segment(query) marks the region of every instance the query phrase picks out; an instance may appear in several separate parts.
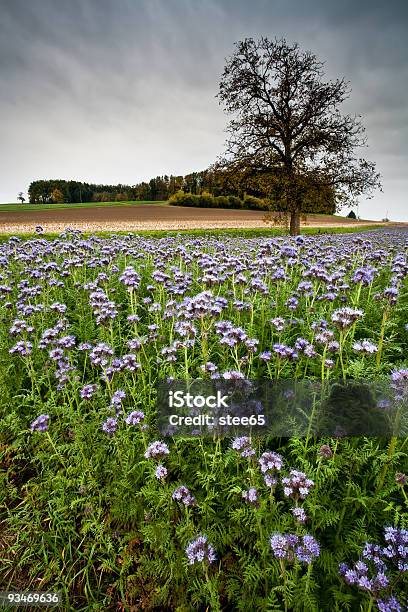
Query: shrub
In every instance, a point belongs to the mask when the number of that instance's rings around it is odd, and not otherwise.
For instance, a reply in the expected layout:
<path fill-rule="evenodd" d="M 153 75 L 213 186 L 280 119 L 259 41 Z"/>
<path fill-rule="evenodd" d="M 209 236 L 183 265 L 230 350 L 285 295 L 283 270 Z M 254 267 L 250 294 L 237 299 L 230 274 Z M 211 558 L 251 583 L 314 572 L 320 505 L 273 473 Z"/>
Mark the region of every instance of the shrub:
<path fill-rule="evenodd" d="M 117 193 L 115 197 L 115 201 L 128 201 L 129 199 L 128 195 L 127 193 L 119 192 L 121 193 Z"/>
<path fill-rule="evenodd" d="M 228 207 L 232 209 L 238 209 L 243 208 L 243 203 L 241 199 L 235 196 L 229 195 L 228 198 Z"/>
<path fill-rule="evenodd" d="M 198 196 L 188 193 L 182 192 L 184 191 L 180 191 L 172 195 L 169 199 L 169 205 L 182 206 L 192 207 L 198 205 L 197 202 Z"/>
<path fill-rule="evenodd" d="M 244 198 L 244 208 L 251 210 L 266 210 L 267 206 L 264 200 L 251 195 L 246 195 Z"/>
<path fill-rule="evenodd" d="M 214 198 L 215 199 L 217 208 L 229 208 L 229 204 L 228 197 L 226 196 L 219 196 Z"/>
<path fill-rule="evenodd" d="M 244 202 L 236 196 L 219 196 L 215 197 L 208 192 L 204 192 L 199 195 L 195 195 L 181 191 L 180 191 L 169 198 L 169 204 L 171 205 L 192 207 L 213 208 L 221 208 L 240 209 L 244 207 Z"/>
<path fill-rule="evenodd" d="M 205 208 L 216 208 L 217 206 L 216 198 L 215 198 L 210 194 L 205 192 L 198 196 L 196 197 L 198 198 L 197 202 L 197 206 Z"/>

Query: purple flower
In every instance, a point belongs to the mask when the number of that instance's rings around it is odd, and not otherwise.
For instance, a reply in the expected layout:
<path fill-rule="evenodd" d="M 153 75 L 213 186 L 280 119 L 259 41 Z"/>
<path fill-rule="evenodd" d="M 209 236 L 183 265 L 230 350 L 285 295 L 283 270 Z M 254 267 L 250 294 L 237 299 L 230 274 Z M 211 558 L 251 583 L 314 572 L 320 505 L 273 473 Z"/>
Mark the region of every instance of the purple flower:
<path fill-rule="evenodd" d="M 295 297 L 290 297 L 286 302 L 286 306 L 291 310 L 296 310 L 297 307 L 299 303 L 298 299 Z"/>
<path fill-rule="evenodd" d="M 386 527 L 384 531 L 384 538 L 387 544 L 383 549 L 382 553 L 384 557 L 395 564 L 400 572 L 408 571 L 408 530 L 394 527 Z"/>
<path fill-rule="evenodd" d="M 50 418 L 48 414 L 41 414 L 32 422 L 30 427 L 32 432 L 37 431 L 44 432 L 48 430 L 49 424 L 49 420 Z"/>
<path fill-rule="evenodd" d="M 340 345 L 338 341 L 334 340 L 332 341 L 330 341 L 327 345 L 327 350 L 332 353 L 336 353 L 339 351 L 340 347 Z"/>
<path fill-rule="evenodd" d="M 186 506 L 192 506 L 196 504 L 196 498 L 192 495 L 187 487 L 183 485 L 181 485 L 174 490 L 172 494 L 172 499 L 178 501 L 182 503 Z"/>
<path fill-rule="evenodd" d="M 76 341 L 75 336 L 71 335 L 69 335 L 61 338 L 57 341 L 58 345 L 59 346 L 65 349 L 69 349 L 74 347 Z"/>
<path fill-rule="evenodd" d="M 313 563 L 311 562 L 320 555 L 320 547 L 318 543 L 312 535 L 307 534 L 302 537 L 302 543 L 296 547 L 296 556 L 298 560 L 307 564 Z"/>
<path fill-rule="evenodd" d="M 256 450 L 252 449 L 250 438 L 246 436 L 235 438 L 232 442 L 231 447 L 235 450 L 240 451 L 241 457 L 246 458 L 255 455 L 255 451 Z"/>
<path fill-rule="evenodd" d="M 355 284 L 360 282 L 364 285 L 370 285 L 374 279 L 374 278 L 377 273 L 377 269 L 368 267 L 366 268 L 357 268 L 354 273 L 352 280 Z"/>
<path fill-rule="evenodd" d="M 119 280 L 127 287 L 128 291 L 132 291 L 133 289 L 137 288 L 140 282 L 140 277 L 138 273 L 134 269 L 132 266 L 127 266 L 119 278 Z"/>
<path fill-rule="evenodd" d="M 62 360 L 64 356 L 64 351 L 60 348 L 55 348 L 50 351 L 49 350 L 49 355 L 52 360 L 57 361 Z"/>
<path fill-rule="evenodd" d="M 242 373 L 235 370 L 231 370 L 223 373 L 222 376 L 225 380 L 238 380 L 243 379 L 246 377 Z"/>
<path fill-rule="evenodd" d="M 284 560 L 293 561 L 295 557 L 295 546 L 299 543 L 299 538 L 297 535 L 287 534 L 283 534 L 278 532 L 270 536 L 270 545 L 273 553 L 276 558 Z"/>
<path fill-rule="evenodd" d="M 378 352 L 378 348 L 375 344 L 370 341 L 366 339 L 364 340 L 358 341 L 353 344 L 353 349 L 354 351 L 363 353 L 368 354 L 373 354 Z"/>
<path fill-rule="evenodd" d="M 272 474 L 268 473 L 267 472 L 264 476 L 264 481 L 266 486 L 270 488 L 271 488 L 277 485 L 278 481 L 278 477 Z"/>
<path fill-rule="evenodd" d="M 50 310 L 52 310 L 59 313 L 59 314 L 63 314 L 66 312 L 67 308 L 68 307 L 64 304 L 57 302 L 55 302 L 50 305 Z"/>
<path fill-rule="evenodd" d="M 131 425 L 135 426 L 140 424 L 142 420 L 144 420 L 145 416 L 143 412 L 141 411 L 134 411 L 130 412 L 125 421 L 127 425 Z"/>
<path fill-rule="evenodd" d="M 24 320 L 16 319 L 13 323 L 12 327 L 10 329 L 9 333 L 14 336 L 19 335 L 26 333 L 31 333 L 35 330 L 32 326 L 28 326 L 26 322 Z"/>
<path fill-rule="evenodd" d="M 283 344 L 274 344 L 273 347 L 274 352 L 279 356 L 277 357 L 284 359 L 288 359 L 289 361 L 293 361 L 297 359 L 298 358 L 298 354 L 295 350 L 290 347 Z"/>
<path fill-rule="evenodd" d="M 89 297 L 89 302 L 93 310 L 93 312 L 96 316 L 96 320 L 98 324 L 107 322 L 117 317 L 118 312 L 116 308 L 116 304 L 110 300 L 102 289 L 97 288 L 97 290 L 91 293 Z"/>
<path fill-rule="evenodd" d="M 399 293 L 398 289 L 395 287 L 389 287 L 384 290 L 384 296 L 391 305 L 392 305 L 396 304 L 398 295 Z"/>
<path fill-rule="evenodd" d="M 123 368 L 131 372 L 133 372 L 141 368 L 141 364 L 137 361 L 136 355 L 132 354 L 127 354 L 122 357 L 122 360 Z"/>
<path fill-rule="evenodd" d="M 383 553 L 382 547 L 376 544 L 366 542 L 364 548 L 362 552 L 362 557 L 368 561 L 372 561 L 375 567 L 380 570 L 383 571 L 387 568 L 384 562 L 382 557 Z"/>
<path fill-rule="evenodd" d="M 376 604 L 380 612 L 403 612 L 403 608 L 399 602 L 393 595 L 387 598 L 382 600 L 377 600 Z"/>
<path fill-rule="evenodd" d="M 161 464 L 159 464 L 156 469 L 155 471 L 155 475 L 158 480 L 162 480 L 163 481 L 167 476 L 168 472 L 166 467 L 165 467 Z"/>
<path fill-rule="evenodd" d="M 212 545 L 208 543 L 207 536 L 205 535 L 200 535 L 194 540 L 190 542 L 185 550 L 190 565 L 195 563 L 199 563 L 206 562 L 210 564 L 216 560 L 215 550 Z"/>
<path fill-rule="evenodd" d="M 362 554 L 364 561 L 358 560 L 351 569 L 344 563 L 340 565 L 339 572 L 349 584 L 355 585 L 364 590 L 370 592 L 373 597 L 379 598 L 380 594 L 389 587 L 390 580 L 386 573 L 389 570 L 385 561 L 394 563 L 399 572 L 408 571 L 408 531 L 404 529 L 392 527 L 386 527 L 384 531 L 385 547 L 379 545 L 366 542 Z M 386 603 L 387 600 L 383 600 L 384 607 L 379 609 L 387 610 Z M 370 569 L 367 563 L 370 562 Z"/>
<path fill-rule="evenodd" d="M 218 368 L 214 363 L 210 362 L 206 362 L 206 363 L 200 366 L 202 371 L 212 373 L 216 372 L 218 369 Z"/>
<path fill-rule="evenodd" d="M 109 417 L 108 417 L 104 423 L 102 425 L 102 430 L 106 433 L 111 435 L 115 433 L 117 429 L 117 425 L 118 423 L 117 418 Z"/>
<path fill-rule="evenodd" d="M 321 333 L 316 334 L 315 339 L 316 343 L 323 345 L 327 345 L 334 337 L 334 332 L 330 330 L 326 329 L 320 332 Z"/>
<path fill-rule="evenodd" d="M 306 474 L 300 471 L 292 469 L 290 472 L 290 476 L 282 478 L 282 483 L 284 486 L 284 493 L 286 497 L 290 497 L 296 500 L 300 499 L 304 499 L 309 494 L 310 490 L 314 485 L 314 481 L 307 478 Z"/>
<path fill-rule="evenodd" d="M 32 351 L 33 346 L 31 342 L 21 340 L 23 341 L 19 341 L 9 350 L 9 354 L 18 353 L 22 356 L 25 356 L 31 353 Z"/>
<path fill-rule="evenodd" d="M 80 391 L 80 397 L 83 399 L 89 400 L 94 394 L 97 390 L 97 385 L 93 384 L 86 384 Z"/>
<path fill-rule="evenodd" d="M 393 382 L 395 382 L 399 383 L 404 381 L 408 381 L 408 369 L 402 369 L 398 370 L 393 370 L 391 374 L 391 378 Z"/>
<path fill-rule="evenodd" d="M 407 479 L 408 481 L 406 474 L 399 472 L 398 471 L 395 475 L 395 481 L 398 485 L 403 486 L 405 486 L 407 483 Z"/>
<path fill-rule="evenodd" d="M 344 307 L 337 310 L 332 314 L 331 319 L 335 326 L 341 330 L 345 330 L 349 328 L 360 319 L 362 318 L 364 313 L 360 310 L 348 307 Z"/>
<path fill-rule="evenodd" d="M 296 290 L 299 293 L 303 293 L 308 295 L 312 295 L 313 284 L 309 281 L 303 281 L 301 282 L 300 282 Z"/>
<path fill-rule="evenodd" d="M 301 352 L 310 358 L 314 357 L 316 354 L 316 352 L 313 345 L 308 341 L 302 338 L 298 338 L 295 343 L 295 349 L 300 352 Z"/>
<path fill-rule="evenodd" d="M 111 406 L 117 407 L 116 408 L 121 406 L 123 399 L 125 399 L 126 395 L 125 391 L 124 391 L 120 389 L 116 391 L 115 391 L 112 397 L 111 402 Z"/>
<path fill-rule="evenodd" d="M 152 458 L 154 459 L 163 457 L 169 454 L 170 451 L 165 443 L 160 441 L 153 441 L 148 447 L 143 456 L 147 459 Z"/>
<path fill-rule="evenodd" d="M 302 524 L 306 523 L 307 519 L 307 516 L 303 508 L 297 507 L 296 507 L 292 509 L 292 513 L 298 523 Z"/>
<path fill-rule="evenodd" d="M 92 349 L 92 345 L 89 343 L 82 343 L 78 345 L 78 350 L 81 351 L 87 351 Z"/>
<path fill-rule="evenodd" d="M 260 457 L 258 461 L 263 474 L 270 472 L 281 471 L 283 464 L 283 460 L 281 455 L 275 452 L 271 451 L 265 451 Z"/>
<path fill-rule="evenodd" d="M 104 343 L 98 343 L 92 350 L 90 353 L 90 358 L 92 365 L 99 366 L 103 367 L 107 365 L 111 356 L 113 356 L 113 349 L 108 345 Z"/>
<path fill-rule="evenodd" d="M 277 317 L 270 320 L 271 324 L 275 327 L 276 331 L 281 332 L 284 330 L 285 326 L 285 319 L 281 317 Z"/>
<path fill-rule="evenodd" d="M 258 502 L 258 493 L 257 489 L 253 487 L 245 491 L 242 491 L 242 498 L 252 504 L 256 505 Z"/>

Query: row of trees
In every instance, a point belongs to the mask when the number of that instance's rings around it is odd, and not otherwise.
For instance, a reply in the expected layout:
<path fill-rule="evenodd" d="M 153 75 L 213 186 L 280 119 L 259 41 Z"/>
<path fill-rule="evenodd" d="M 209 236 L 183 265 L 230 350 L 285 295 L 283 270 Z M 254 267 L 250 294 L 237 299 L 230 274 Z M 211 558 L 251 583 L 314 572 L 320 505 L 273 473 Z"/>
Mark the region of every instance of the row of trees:
<path fill-rule="evenodd" d="M 148 182 L 144 182 L 131 186 L 122 184 L 114 185 L 95 184 L 77 181 L 56 179 L 34 181 L 29 185 L 28 194 L 30 203 L 76 203 L 97 201 L 99 202 L 145 200 L 149 201 L 166 200 L 183 187 L 184 176 L 169 176 L 165 175 L 153 178 Z"/>
<path fill-rule="evenodd" d="M 206 170 L 181 176 L 166 175 L 156 177 L 147 182 L 143 182 L 132 186 L 120 184 L 116 185 L 105 185 L 63 180 L 39 180 L 31 183 L 28 191 L 30 203 L 66 203 L 124 201 L 158 201 L 167 200 L 176 194 L 181 193 L 196 195 L 209 194 L 215 197 L 233 196 L 242 200 L 247 196 L 268 200 L 275 210 L 280 206 L 282 184 L 282 178 L 274 172 L 254 173 L 243 167 L 239 168 L 235 165 L 215 164 Z M 314 189 L 310 186 L 305 190 L 303 206 L 304 211 L 333 213 L 335 209 L 335 191 L 321 182 L 316 184 Z"/>

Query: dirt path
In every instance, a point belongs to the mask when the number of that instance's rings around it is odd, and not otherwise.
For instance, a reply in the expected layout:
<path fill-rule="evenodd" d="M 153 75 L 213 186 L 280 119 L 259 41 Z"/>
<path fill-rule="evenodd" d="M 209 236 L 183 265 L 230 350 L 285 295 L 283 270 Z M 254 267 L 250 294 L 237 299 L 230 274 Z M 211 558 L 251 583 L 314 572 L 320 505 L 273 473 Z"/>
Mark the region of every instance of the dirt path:
<path fill-rule="evenodd" d="M 28 233 L 33 231 L 36 225 L 41 225 L 46 232 L 59 232 L 64 230 L 67 226 L 86 231 L 127 231 L 159 229 L 164 230 L 232 228 L 265 228 L 265 214 L 260 211 L 213 209 L 189 208 L 166 206 L 139 205 L 119 207 L 95 207 L 70 209 L 6 212 L 0 212 L 0 233 Z M 309 215 L 307 227 L 337 227 L 373 224 L 377 223 L 364 221 L 357 222 L 352 220 L 314 215 Z"/>

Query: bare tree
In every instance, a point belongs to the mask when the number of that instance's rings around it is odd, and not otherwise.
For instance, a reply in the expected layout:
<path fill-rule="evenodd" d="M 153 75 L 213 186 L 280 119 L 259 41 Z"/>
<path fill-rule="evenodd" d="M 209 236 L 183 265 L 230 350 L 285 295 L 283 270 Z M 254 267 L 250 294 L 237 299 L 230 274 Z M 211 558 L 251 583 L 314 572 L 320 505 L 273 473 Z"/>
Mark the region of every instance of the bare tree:
<path fill-rule="evenodd" d="M 236 51 L 226 62 L 219 87 L 218 97 L 224 109 L 232 118 L 227 128 L 228 135 L 225 156 L 221 162 L 247 168 L 254 173 L 268 173 L 272 178 L 269 190 L 278 197 L 281 210 L 290 213 L 290 231 L 292 235 L 299 233 L 302 202 L 320 186 L 335 190 L 336 209 L 354 202 L 363 193 L 370 197 L 374 190 L 381 187 L 380 176 L 375 170 L 375 164 L 358 157 L 357 150 L 366 145 L 365 130 L 358 117 L 341 113 L 339 107 L 350 94 L 349 83 L 343 79 L 323 82 L 323 64 L 310 51 L 302 52 L 297 43 L 290 45 L 284 40 L 262 38 L 258 41 L 247 38 L 235 44 Z"/>

